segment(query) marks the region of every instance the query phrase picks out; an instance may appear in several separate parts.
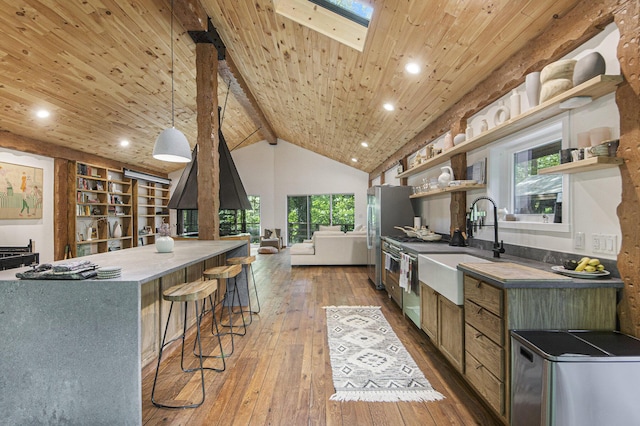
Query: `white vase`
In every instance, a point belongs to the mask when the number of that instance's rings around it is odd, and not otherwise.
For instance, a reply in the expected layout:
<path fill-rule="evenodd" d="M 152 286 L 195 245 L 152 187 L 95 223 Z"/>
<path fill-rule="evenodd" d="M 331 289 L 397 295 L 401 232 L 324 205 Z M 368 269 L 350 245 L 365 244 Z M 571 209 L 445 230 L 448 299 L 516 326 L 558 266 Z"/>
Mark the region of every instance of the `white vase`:
<path fill-rule="evenodd" d="M 121 226 L 119 222 L 115 222 L 112 233 L 112 238 L 118 238 L 122 237 L 122 230 Z"/>
<path fill-rule="evenodd" d="M 466 128 L 465 134 L 466 140 L 469 140 L 473 138 L 473 129 L 471 125 L 469 123 Z"/>
<path fill-rule="evenodd" d="M 540 80 L 540 72 L 533 72 L 526 75 L 525 80 L 525 85 L 529 107 L 530 108 L 534 107 L 538 105 L 540 100 L 540 89 L 541 85 Z"/>
<path fill-rule="evenodd" d="M 519 92 L 515 89 L 514 89 L 510 97 L 510 107 L 511 117 L 515 117 L 519 115 L 520 115 L 521 111 L 521 98 Z"/>
<path fill-rule="evenodd" d="M 509 108 L 504 105 L 503 101 L 499 101 L 499 106 L 495 113 L 494 118 L 494 125 L 496 126 L 501 124 L 510 119 L 510 112 Z"/>
<path fill-rule="evenodd" d="M 161 236 L 156 238 L 155 245 L 157 252 L 162 253 L 168 253 L 173 251 L 174 245 L 174 239 L 169 236 Z"/>
<path fill-rule="evenodd" d="M 453 145 L 453 140 L 452 136 L 450 132 L 448 132 L 445 136 L 444 141 L 443 148 L 445 151 L 449 149 L 453 148 L 454 144 Z"/>

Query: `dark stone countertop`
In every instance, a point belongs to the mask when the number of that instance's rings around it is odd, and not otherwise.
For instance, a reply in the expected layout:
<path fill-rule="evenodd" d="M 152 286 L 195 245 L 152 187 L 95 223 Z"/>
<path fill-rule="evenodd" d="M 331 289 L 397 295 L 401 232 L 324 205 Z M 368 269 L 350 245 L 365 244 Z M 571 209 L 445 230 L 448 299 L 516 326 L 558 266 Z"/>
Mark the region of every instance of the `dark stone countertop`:
<path fill-rule="evenodd" d="M 494 258 L 493 253 L 489 250 L 466 246 L 466 247 L 449 246 L 448 242 L 429 242 L 403 243 L 389 238 L 388 241 L 400 246 L 409 252 L 420 255 L 456 253 L 473 255 L 494 262 L 509 262 L 555 273 L 551 268 L 554 264 L 547 263 L 522 257 L 502 253 L 499 258 Z M 501 288 L 574 288 L 578 287 L 591 288 L 611 287 L 620 289 L 624 287 L 623 281 L 619 278 L 611 276 L 599 278 L 581 279 L 575 278 L 565 279 L 563 275 L 558 274 L 559 280 L 530 280 L 524 279 L 513 281 L 502 281 L 458 265 L 458 269 L 469 275 Z"/>

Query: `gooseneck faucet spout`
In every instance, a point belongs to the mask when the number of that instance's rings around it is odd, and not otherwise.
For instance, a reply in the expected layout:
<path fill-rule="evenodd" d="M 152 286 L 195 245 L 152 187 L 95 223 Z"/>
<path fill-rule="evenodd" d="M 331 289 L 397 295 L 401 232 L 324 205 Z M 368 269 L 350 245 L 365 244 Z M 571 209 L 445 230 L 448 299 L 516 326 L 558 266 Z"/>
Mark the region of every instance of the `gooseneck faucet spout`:
<path fill-rule="evenodd" d="M 499 258 L 501 253 L 505 252 L 503 241 L 498 242 L 498 224 L 497 209 L 497 205 L 493 199 L 489 197 L 485 196 L 481 196 L 474 200 L 471 205 L 470 210 L 470 219 L 468 222 L 468 235 L 472 237 L 472 232 L 474 216 L 474 208 L 477 202 L 481 200 L 486 200 L 492 203 L 493 207 L 494 225 L 493 223 L 494 231 L 494 241 L 492 250 L 494 258 Z"/>

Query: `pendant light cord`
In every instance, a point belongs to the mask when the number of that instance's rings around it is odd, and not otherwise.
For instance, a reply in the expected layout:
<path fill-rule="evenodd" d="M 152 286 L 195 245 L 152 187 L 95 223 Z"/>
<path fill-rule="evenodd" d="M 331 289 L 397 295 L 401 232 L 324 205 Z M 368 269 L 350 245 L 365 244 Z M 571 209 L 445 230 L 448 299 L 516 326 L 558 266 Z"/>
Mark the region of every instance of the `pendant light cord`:
<path fill-rule="evenodd" d="M 175 128 L 174 101 L 174 41 L 173 32 L 174 10 L 174 0 L 171 0 L 171 10 L 170 29 L 170 33 L 171 41 L 170 45 L 171 53 L 171 110 L 172 124 L 172 128 Z"/>

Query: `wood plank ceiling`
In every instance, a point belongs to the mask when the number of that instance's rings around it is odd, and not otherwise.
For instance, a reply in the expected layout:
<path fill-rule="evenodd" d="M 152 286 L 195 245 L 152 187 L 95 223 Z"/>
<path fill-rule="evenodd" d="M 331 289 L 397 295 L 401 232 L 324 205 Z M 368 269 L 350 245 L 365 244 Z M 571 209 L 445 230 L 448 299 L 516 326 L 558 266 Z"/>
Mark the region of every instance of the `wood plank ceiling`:
<path fill-rule="evenodd" d="M 275 13 L 274 0 L 200 0 L 227 47 L 227 52 L 277 137 L 340 162 L 370 173 L 519 49 L 574 6 L 578 0 L 422 0 L 370 0 L 375 10 L 362 53 Z M 173 171 L 183 166 L 151 159 L 152 144 L 161 130 L 171 125 L 170 9 L 168 0 L 94 0 L 72 1 L 40 0 L 0 0 L 0 130 L 164 172 Z M 178 21 L 174 25 L 175 124 L 194 146 L 196 139 L 195 45 Z M 224 108 L 223 132 L 231 150 L 262 141 L 267 137 L 234 95 L 228 93 L 227 81 L 219 78 L 219 102 Z M 407 75 L 403 66 L 411 59 L 423 67 L 420 75 Z M 52 110 L 52 116 L 44 120 L 37 119 L 33 112 L 41 106 Z M 381 107 L 386 101 L 396 104 L 396 111 L 388 112 Z M 118 147 L 122 137 L 132 141 L 128 148 Z"/>

